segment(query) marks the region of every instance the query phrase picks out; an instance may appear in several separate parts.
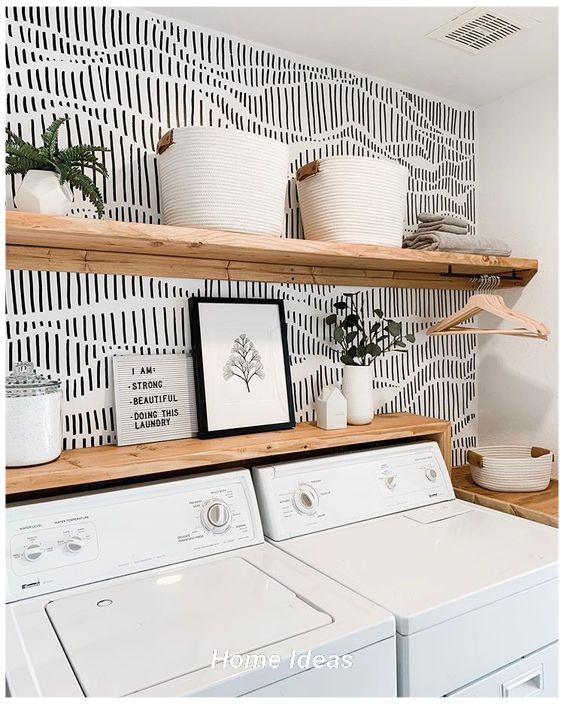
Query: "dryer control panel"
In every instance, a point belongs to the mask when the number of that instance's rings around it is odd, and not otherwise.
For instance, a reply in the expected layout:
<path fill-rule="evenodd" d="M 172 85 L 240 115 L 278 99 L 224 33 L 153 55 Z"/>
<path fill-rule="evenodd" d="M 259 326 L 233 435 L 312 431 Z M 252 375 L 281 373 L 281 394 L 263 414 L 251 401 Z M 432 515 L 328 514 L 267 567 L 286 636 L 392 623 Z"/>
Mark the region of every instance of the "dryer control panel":
<path fill-rule="evenodd" d="M 253 468 L 252 473 L 260 509 L 265 535 L 276 541 L 432 504 L 455 498 L 447 467 L 437 444 L 433 442 L 423 442 L 389 448 L 381 448 L 307 460 Z"/>
<path fill-rule="evenodd" d="M 236 470 L 192 477 L 176 481 L 77 496 L 64 499 L 18 505 L 7 509 L 7 532 L 8 602 L 161 566 L 185 561 L 263 542 L 260 518 L 249 470 Z"/>

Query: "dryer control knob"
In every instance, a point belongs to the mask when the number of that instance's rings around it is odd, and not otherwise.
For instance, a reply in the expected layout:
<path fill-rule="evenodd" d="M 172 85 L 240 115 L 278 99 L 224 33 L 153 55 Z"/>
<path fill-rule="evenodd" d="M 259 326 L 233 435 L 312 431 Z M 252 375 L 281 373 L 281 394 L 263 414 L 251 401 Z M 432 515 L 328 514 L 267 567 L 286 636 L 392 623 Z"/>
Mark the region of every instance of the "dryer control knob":
<path fill-rule="evenodd" d="M 78 536 L 74 536 L 70 538 L 65 542 L 65 547 L 68 552 L 72 553 L 76 553 L 81 551 L 84 546 L 84 539 Z"/>
<path fill-rule="evenodd" d="M 206 529 L 214 533 L 223 533 L 229 528 L 231 520 L 231 512 L 228 506 L 224 502 L 214 500 L 206 505 L 203 509 L 201 515 L 201 519 L 202 523 Z"/>
<path fill-rule="evenodd" d="M 303 484 L 305 485 L 299 485 L 294 494 L 294 504 L 297 511 L 302 514 L 311 515 L 316 512 L 319 502 L 319 498 L 317 493 L 313 487 Z"/>
<path fill-rule="evenodd" d="M 32 562 L 36 561 L 41 558 L 44 552 L 44 549 L 42 545 L 38 543 L 31 543 L 24 548 L 23 553 L 24 558 L 29 561 Z"/>
<path fill-rule="evenodd" d="M 395 489 L 397 482 L 397 476 L 395 475 L 390 475 L 385 478 L 385 484 L 387 488 L 391 491 Z"/>
<path fill-rule="evenodd" d="M 437 471 L 433 468 L 429 468 L 425 470 L 425 472 L 426 478 L 431 482 L 435 482 L 437 479 Z"/>

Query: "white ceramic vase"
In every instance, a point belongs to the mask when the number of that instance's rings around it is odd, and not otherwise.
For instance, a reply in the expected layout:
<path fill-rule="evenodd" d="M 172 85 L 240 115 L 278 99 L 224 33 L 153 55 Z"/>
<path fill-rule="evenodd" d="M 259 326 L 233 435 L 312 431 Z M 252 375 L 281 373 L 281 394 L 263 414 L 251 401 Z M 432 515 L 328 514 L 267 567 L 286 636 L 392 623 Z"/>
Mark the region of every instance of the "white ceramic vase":
<path fill-rule="evenodd" d="M 370 423 L 373 419 L 374 415 L 373 385 L 372 384 L 373 370 L 372 365 L 366 366 L 362 366 L 344 365 L 343 374 L 342 392 L 347 400 L 347 423 L 354 425 L 361 425 Z"/>
<path fill-rule="evenodd" d="M 53 171 L 31 170 L 25 174 L 14 199 L 15 206 L 20 210 L 28 212 L 57 215 L 66 215 L 70 209 L 73 201 L 73 194 L 67 183 L 60 185 L 58 175 Z"/>

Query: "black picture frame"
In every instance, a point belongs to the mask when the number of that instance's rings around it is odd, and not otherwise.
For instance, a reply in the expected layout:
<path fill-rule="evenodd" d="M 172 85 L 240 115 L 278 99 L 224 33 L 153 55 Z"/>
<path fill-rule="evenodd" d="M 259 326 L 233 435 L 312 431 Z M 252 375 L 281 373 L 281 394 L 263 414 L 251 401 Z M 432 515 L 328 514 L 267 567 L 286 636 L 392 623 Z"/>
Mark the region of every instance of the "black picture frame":
<path fill-rule="evenodd" d="M 198 437 L 205 439 L 294 428 L 296 424 L 293 400 L 293 395 L 287 337 L 287 328 L 283 301 L 276 299 L 233 298 L 207 297 L 194 296 L 189 299 L 189 316 L 191 332 L 198 424 Z M 217 304 L 238 306 L 251 304 L 277 307 L 279 317 L 280 332 L 288 411 L 288 418 L 280 422 L 268 424 L 209 430 L 208 405 L 206 398 L 206 383 L 204 370 L 201 327 L 201 304 Z"/>

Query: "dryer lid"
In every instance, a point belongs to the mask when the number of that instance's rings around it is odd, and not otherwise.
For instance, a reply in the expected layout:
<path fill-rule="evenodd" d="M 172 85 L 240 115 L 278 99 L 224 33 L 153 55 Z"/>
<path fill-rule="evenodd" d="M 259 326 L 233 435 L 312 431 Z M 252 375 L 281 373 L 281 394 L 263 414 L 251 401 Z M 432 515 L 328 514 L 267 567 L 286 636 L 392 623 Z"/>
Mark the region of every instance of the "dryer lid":
<path fill-rule="evenodd" d="M 337 528 L 280 542 L 279 546 L 293 556 L 354 591 L 391 611 L 395 615 L 397 633 L 409 635 L 456 617 L 557 577 L 558 543 L 558 530 L 553 528 L 454 499 L 445 503 Z"/>
<path fill-rule="evenodd" d="M 220 658 L 226 652 L 244 654 L 330 624 L 333 618 L 299 598 L 295 593 L 242 558 L 230 558 L 216 560 L 152 576 L 143 576 L 126 583 L 106 585 L 50 602 L 45 608 L 86 696 L 124 696 L 212 665 L 214 650 Z"/>

